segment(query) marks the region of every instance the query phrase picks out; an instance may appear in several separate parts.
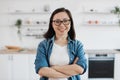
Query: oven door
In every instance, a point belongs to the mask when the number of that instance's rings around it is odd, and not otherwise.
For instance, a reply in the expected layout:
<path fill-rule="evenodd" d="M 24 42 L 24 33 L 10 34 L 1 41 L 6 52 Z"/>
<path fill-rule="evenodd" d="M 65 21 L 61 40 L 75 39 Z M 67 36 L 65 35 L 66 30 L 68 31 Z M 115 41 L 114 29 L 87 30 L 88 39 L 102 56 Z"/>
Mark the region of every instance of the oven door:
<path fill-rule="evenodd" d="M 88 76 L 90 78 L 114 78 L 114 58 L 100 58 L 94 57 L 96 58 L 89 58 L 89 70 L 88 73 L 89 71 Z"/>

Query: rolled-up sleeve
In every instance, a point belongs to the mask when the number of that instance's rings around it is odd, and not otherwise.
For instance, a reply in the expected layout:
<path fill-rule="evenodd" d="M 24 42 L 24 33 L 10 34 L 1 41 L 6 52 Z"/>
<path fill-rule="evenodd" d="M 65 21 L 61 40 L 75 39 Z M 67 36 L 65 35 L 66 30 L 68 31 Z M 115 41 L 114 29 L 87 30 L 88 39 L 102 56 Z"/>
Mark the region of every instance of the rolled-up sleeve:
<path fill-rule="evenodd" d="M 46 51 L 44 42 L 42 42 L 38 45 L 37 52 L 35 62 L 34 61 L 36 73 L 38 73 L 39 70 L 43 67 L 48 67 L 47 57 L 45 51 L 46 53 L 45 49 Z"/>
<path fill-rule="evenodd" d="M 82 74 L 86 72 L 87 68 L 87 61 L 85 55 L 84 49 L 83 48 L 83 44 L 78 41 L 77 44 L 77 51 L 76 49 L 77 53 L 77 57 L 79 58 L 76 64 L 80 65 L 84 70 Z"/>

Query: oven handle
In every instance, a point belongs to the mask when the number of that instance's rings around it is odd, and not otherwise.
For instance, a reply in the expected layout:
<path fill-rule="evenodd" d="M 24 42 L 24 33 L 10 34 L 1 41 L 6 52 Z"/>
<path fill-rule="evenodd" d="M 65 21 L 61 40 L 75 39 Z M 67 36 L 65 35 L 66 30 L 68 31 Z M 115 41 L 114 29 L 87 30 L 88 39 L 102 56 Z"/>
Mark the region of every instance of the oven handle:
<path fill-rule="evenodd" d="M 114 58 L 89 58 L 89 61 L 109 61 L 114 60 Z"/>

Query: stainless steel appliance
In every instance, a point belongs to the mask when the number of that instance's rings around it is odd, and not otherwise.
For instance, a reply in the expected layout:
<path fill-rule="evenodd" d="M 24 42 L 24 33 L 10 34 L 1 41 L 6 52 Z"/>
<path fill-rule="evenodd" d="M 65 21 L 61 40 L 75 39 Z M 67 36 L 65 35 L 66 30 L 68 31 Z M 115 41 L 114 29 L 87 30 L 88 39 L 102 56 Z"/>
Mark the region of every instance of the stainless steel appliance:
<path fill-rule="evenodd" d="M 114 80 L 114 53 L 110 52 L 102 51 L 94 51 L 96 52 L 89 53 L 88 57 L 89 55 L 88 60 L 88 76 L 89 80 Z"/>

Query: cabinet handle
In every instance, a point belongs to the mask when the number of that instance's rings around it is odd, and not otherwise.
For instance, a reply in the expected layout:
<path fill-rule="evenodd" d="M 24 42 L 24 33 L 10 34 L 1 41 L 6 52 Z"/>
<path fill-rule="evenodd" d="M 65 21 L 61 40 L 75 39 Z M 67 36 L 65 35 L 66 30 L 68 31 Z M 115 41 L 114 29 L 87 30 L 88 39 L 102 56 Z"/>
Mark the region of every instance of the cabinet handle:
<path fill-rule="evenodd" d="M 11 61 L 13 60 L 13 56 L 11 54 L 9 57 L 8 55 L 8 60 L 12 60 Z"/>
<path fill-rule="evenodd" d="M 11 56 L 8 56 L 8 60 L 11 60 L 10 57 Z"/>
<path fill-rule="evenodd" d="M 13 60 L 13 56 L 11 56 L 11 62 Z"/>

